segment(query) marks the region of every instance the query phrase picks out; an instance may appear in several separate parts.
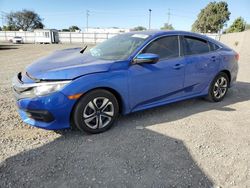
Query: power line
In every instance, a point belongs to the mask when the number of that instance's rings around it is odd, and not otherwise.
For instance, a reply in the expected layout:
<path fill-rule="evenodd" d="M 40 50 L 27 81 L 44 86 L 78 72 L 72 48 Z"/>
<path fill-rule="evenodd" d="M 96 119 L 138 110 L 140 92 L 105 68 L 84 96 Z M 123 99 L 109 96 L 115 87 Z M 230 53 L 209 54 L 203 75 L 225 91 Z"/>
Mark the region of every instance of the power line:
<path fill-rule="evenodd" d="M 1 17 L 2 23 L 2 28 L 4 25 L 4 17 L 3 16 Z"/>
<path fill-rule="evenodd" d="M 137 17 L 145 17 L 145 14 L 136 14 L 130 15 L 132 14 L 127 15 L 126 12 L 115 12 L 117 11 L 111 12 L 96 11 L 91 10 L 91 14 L 94 15 L 108 15 L 108 16 L 110 15 L 115 16 L 113 15 L 118 16 L 124 17 L 122 16 L 130 17 L 134 17 L 132 18 Z"/>
<path fill-rule="evenodd" d="M 54 12 L 43 12 L 42 15 L 56 15 L 60 16 L 75 15 L 81 17 L 85 14 L 86 18 L 86 29 L 88 32 L 89 26 L 89 16 L 96 16 L 96 19 L 101 16 L 104 15 L 102 16 L 108 15 L 106 16 L 112 15 L 112 17 L 120 17 L 120 19 L 131 17 L 135 18 L 144 17 L 146 16 L 145 11 L 144 14 L 140 14 L 142 10 L 138 11 L 131 10 L 125 11 L 112 10 L 108 11 L 96 10 L 87 10 L 85 11 L 74 11 Z M 168 8 L 167 17 L 167 23 L 170 24 L 172 17 L 180 17 L 184 19 L 195 19 L 194 17 L 194 13 L 182 14 L 184 12 L 189 12 L 187 11 L 178 9 L 174 9 Z M 148 28 L 151 29 L 152 24 L 151 22 L 152 10 L 148 8 Z M 7 12 L 1 11 L 0 12 L 0 19 L 2 19 L 2 25 L 3 25 L 8 14 Z M 158 18 L 165 18 L 166 20 L 166 16 L 160 15 L 159 14 Z M 181 14 L 178 13 L 182 12 L 181 13 Z"/>
<path fill-rule="evenodd" d="M 3 16 L 3 14 L 7 15 L 9 13 L 2 11 L 0 11 Z"/>
<path fill-rule="evenodd" d="M 171 16 L 181 17 L 187 19 L 193 19 L 191 20 L 195 19 L 190 17 L 189 16 L 176 14 L 171 14 Z"/>
<path fill-rule="evenodd" d="M 1 15 L 2 28 L 4 25 L 5 21 L 7 17 L 7 14 L 9 14 L 3 11 L 0 11 Z"/>
<path fill-rule="evenodd" d="M 197 15 L 199 13 L 191 11 L 188 10 L 188 12 L 186 9 L 182 9 L 176 8 L 178 9 L 174 8 L 175 9 L 170 8 L 170 10 L 177 12 L 181 12 L 187 14 L 193 15 L 193 14 Z"/>

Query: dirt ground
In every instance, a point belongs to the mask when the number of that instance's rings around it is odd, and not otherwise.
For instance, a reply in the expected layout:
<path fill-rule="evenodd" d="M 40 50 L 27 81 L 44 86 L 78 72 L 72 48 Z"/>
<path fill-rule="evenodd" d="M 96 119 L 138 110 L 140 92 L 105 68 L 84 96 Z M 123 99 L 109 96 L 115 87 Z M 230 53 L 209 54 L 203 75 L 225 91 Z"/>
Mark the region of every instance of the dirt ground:
<path fill-rule="evenodd" d="M 42 45 L 27 44 L 23 45 L 2 46 L 0 50 L 0 162 L 0 187 L 129 187 L 250 187 L 250 51 L 243 48 L 240 57 L 240 69 L 236 86 L 230 89 L 224 101 L 219 103 L 210 103 L 201 99 L 193 99 L 121 117 L 112 129 L 102 134 L 90 135 L 74 131 L 67 130 L 58 132 L 49 131 L 31 127 L 22 123 L 17 113 L 11 90 L 11 79 L 13 75 L 38 58 L 48 54 L 55 50 L 75 46 L 73 45 Z"/>

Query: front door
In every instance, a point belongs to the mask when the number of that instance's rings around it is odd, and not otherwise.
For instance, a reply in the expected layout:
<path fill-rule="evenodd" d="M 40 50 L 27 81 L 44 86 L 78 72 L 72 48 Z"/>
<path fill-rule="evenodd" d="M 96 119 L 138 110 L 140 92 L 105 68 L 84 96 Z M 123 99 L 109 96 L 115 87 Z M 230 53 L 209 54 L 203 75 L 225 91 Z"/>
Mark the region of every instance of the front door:
<path fill-rule="evenodd" d="M 183 92 L 182 92 L 184 80 L 184 67 L 185 65 L 183 57 L 180 57 L 179 42 L 179 36 L 166 36 L 158 39 L 150 43 L 141 53 L 153 53 L 159 55 L 160 59 L 156 64 L 135 64 L 130 66 L 129 70 L 129 90 L 130 106 L 133 112 L 134 111 L 142 109 L 153 106 L 156 104 L 163 103 L 174 98 L 182 96 Z"/>

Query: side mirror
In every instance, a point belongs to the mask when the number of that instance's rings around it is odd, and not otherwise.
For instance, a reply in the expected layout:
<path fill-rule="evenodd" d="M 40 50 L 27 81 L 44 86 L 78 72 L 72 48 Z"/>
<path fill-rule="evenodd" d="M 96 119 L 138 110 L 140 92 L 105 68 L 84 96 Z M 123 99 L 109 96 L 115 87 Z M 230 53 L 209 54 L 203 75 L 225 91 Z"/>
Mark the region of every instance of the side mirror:
<path fill-rule="evenodd" d="M 154 64 L 159 61 L 159 55 L 150 53 L 142 53 L 144 54 L 140 54 L 133 60 L 133 64 L 141 64 L 143 63 Z"/>

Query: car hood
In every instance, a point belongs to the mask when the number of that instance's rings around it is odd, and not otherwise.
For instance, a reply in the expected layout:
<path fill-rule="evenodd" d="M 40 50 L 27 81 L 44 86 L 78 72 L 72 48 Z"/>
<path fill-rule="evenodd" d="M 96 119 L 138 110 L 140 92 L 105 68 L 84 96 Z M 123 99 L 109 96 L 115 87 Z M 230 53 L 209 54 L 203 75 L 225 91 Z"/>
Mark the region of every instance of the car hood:
<path fill-rule="evenodd" d="M 109 61 L 97 59 L 88 54 L 89 53 L 83 54 L 80 53 L 81 48 L 73 48 L 57 51 L 46 57 L 38 60 L 33 63 L 26 68 L 27 73 L 31 78 L 41 80 L 58 80 L 71 79 L 88 74 L 108 71 L 113 62 L 114 61 Z"/>

